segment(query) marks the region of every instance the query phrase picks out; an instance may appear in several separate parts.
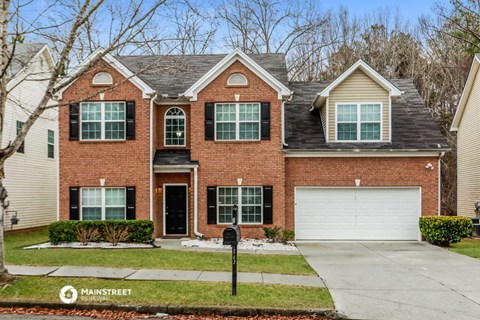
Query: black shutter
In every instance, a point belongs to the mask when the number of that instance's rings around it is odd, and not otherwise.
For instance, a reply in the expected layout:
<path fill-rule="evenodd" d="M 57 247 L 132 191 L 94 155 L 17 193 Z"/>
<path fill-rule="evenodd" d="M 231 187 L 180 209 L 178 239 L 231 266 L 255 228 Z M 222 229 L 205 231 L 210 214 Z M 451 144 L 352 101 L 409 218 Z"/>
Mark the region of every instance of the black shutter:
<path fill-rule="evenodd" d="M 217 202 L 216 187 L 207 187 L 207 223 L 210 224 L 216 224 L 217 222 Z"/>
<path fill-rule="evenodd" d="M 266 224 L 272 224 L 273 222 L 273 213 L 272 209 L 273 199 L 272 186 L 264 186 L 263 189 L 263 223 Z"/>
<path fill-rule="evenodd" d="M 126 139 L 129 140 L 135 140 L 135 101 L 127 101 L 126 104 Z"/>
<path fill-rule="evenodd" d="M 79 138 L 79 107 L 77 103 L 74 103 L 69 105 L 69 140 L 78 140 Z"/>
<path fill-rule="evenodd" d="M 205 102 L 205 140 L 214 140 L 215 127 L 214 118 L 215 114 L 215 110 L 214 103 L 207 102 L 206 104 Z"/>
<path fill-rule="evenodd" d="M 270 140 L 270 103 L 268 102 L 262 102 L 261 105 L 261 140 Z"/>
<path fill-rule="evenodd" d="M 129 220 L 135 220 L 136 218 L 136 188 L 134 187 L 126 187 L 126 219 Z"/>
<path fill-rule="evenodd" d="M 77 187 L 70 187 L 69 198 L 70 196 L 70 220 L 79 220 L 79 210 L 80 212 L 79 205 L 79 188 Z"/>

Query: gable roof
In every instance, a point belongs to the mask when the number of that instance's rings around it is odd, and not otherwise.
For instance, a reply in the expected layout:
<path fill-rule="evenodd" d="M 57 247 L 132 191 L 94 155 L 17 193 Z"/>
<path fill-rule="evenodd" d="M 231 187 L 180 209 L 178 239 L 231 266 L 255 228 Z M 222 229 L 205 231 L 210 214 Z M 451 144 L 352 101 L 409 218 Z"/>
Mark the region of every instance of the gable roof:
<path fill-rule="evenodd" d="M 104 49 L 102 48 L 98 48 L 87 57 L 87 58 L 74 68 L 64 80 L 59 82 L 59 85 L 70 79 L 70 75 L 74 75 L 80 71 L 84 67 L 88 65 L 93 61 L 103 54 L 102 60 L 106 61 L 110 65 L 123 76 L 126 78 L 142 91 L 142 98 L 148 98 L 156 92 L 146 83 L 137 76 L 137 75 L 124 65 L 117 59 L 108 53 L 104 54 Z M 57 92 L 58 99 L 62 99 L 62 93 L 75 82 L 78 78 Z"/>
<path fill-rule="evenodd" d="M 466 82 L 459 102 L 457 108 L 451 127 L 450 131 L 457 131 L 461 121 L 465 108 L 478 72 L 480 65 L 480 54 L 476 54 L 472 62 L 468 77 Z"/>
<path fill-rule="evenodd" d="M 48 50 L 47 44 L 43 43 L 16 43 L 13 56 L 9 67 L 10 77 L 14 77 L 16 75 L 36 56 L 43 50 Z M 9 47 L 10 52 L 14 48 Z M 49 54 L 51 58 L 51 54 L 49 53 Z"/>
<path fill-rule="evenodd" d="M 295 93 L 293 99 L 285 104 L 286 133 L 285 141 L 288 146 L 283 149 L 287 151 L 329 151 L 352 150 L 382 150 L 386 151 L 419 150 L 429 151 L 434 150 L 443 151 L 448 149 L 448 145 L 411 80 L 390 80 L 390 82 L 405 93 L 392 101 L 392 141 L 383 143 L 326 143 L 318 108 L 311 111 L 311 103 L 318 93 L 329 86 L 332 82 L 293 82 L 289 85 Z"/>
<path fill-rule="evenodd" d="M 255 72 L 264 77 L 268 77 L 273 85 L 284 91 L 288 90 L 288 78 L 285 58 L 284 54 L 277 53 L 257 54 L 246 54 L 236 49 L 235 51 L 229 54 L 181 55 L 161 55 L 139 56 L 117 56 L 116 58 L 127 67 L 134 72 L 147 68 L 144 72 L 138 74 L 138 76 L 156 90 L 158 94 L 176 98 L 183 95 L 192 95 L 196 92 L 211 79 L 213 79 L 218 71 L 224 69 L 236 60 L 240 60 Z"/>
<path fill-rule="evenodd" d="M 403 93 L 389 81 L 382 76 L 362 60 L 359 60 L 332 82 L 327 85 L 326 87 L 321 90 L 314 99 L 313 106 L 316 107 L 320 107 L 325 101 L 327 97 L 329 97 L 331 91 L 339 85 L 357 70 L 361 70 L 368 76 L 382 87 L 389 93 L 390 97 L 398 97 Z"/>

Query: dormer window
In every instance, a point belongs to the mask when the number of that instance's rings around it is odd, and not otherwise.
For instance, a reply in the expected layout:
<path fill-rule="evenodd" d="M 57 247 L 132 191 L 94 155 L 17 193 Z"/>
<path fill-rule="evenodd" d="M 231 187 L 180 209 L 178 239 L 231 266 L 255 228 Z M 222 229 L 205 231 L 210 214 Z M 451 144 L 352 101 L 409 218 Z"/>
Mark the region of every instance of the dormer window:
<path fill-rule="evenodd" d="M 176 107 L 171 107 L 173 108 L 168 109 L 165 115 L 165 146 L 174 147 L 185 147 L 185 120 L 186 120 L 184 111 L 180 108 Z"/>
<path fill-rule="evenodd" d="M 113 84 L 113 79 L 111 75 L 109 73 L 105 72 L 99 72 L 93 77 L 92 84 L 95 85 L 109 85 Z"/>
<path fill-rule="evenodd" d="M 346 142 L 354 141 L 373 142 L 377 142 L 381 140 L 381 134 L 382 122 L 381 118 L 382 110 L 382 103 L 350 103 L 340 104 L 340 103 L 336 105 L 336 113 L 337 141 Z"/>
<path fill-rule="evenodd" d="M 248 85 L 248 81 L 246 77 L 243 74 L 239 73 L 234 73 L 228 78 L 227 83 L 228 86 L 246 86 Z"/>

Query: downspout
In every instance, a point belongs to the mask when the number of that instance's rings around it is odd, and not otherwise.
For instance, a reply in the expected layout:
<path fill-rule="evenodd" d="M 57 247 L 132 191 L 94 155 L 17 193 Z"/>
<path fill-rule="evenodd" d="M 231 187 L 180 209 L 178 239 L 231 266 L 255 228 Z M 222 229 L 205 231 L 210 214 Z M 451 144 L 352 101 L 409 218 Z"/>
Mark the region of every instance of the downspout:
<path fill-rule="evenodd" d="M 198 231 L 198 167 L 194 167 L 194 235 L 199 238 L 201 239 L 205 236 L 204 235 Z"/>
<path fill-rule="evenodd" d="M 440 217 L 441 213 L 441 181 L 442 183 L 441 174 L 441 158 L 443 158 L 445 154 L 445 152 L 441 152 L 438 161 L 438 214 Z"/>
<path fill-rule="evenodd" d="M 153 166 L 153 155 L 152 157 L 153 151 L 153 113 L 154 101 L 157 97 L 156 93 L 151 96 L 150 101 L 150 108 L 149 112 L 150 116 L 149 123 L 150 128 L 149 132 L 150 137 L 149 142 L 150 146 L 149 147 L 149 172 L 150 174 L 149 181 L 150 186 L 149 191 L 150 189 L 149 196 L 149 209 L 150 220 L 153 221 Z"/>
<path fill-rule="evenodd" d="M 285 141 L 285 103 L 291 101 L 293 98 L 293 92 L 291 92 L 291 95 L 286 99 L 282 100 L 281 109 L 281 127 L 282 125 L 281 131 L 281 135 L 282 147 L 288 147 L 288 145 Z"/>

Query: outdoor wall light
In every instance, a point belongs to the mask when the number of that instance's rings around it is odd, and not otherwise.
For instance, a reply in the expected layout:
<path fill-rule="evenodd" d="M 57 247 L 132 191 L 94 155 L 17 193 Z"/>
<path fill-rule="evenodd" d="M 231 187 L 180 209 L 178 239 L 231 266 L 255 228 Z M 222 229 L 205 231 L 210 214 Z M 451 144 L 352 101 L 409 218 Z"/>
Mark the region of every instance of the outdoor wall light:
<path fill-rule="evenodd" d="M 176 134 L 176 135 L 179 139 L 183 134 L 183 132 L 181 131 L 177 131 Z"/>
<path fill-rule="evenodd" d="M 155 189 L 155 193 L 158 194 L 163 192 L 163 188 L 162 187 L 158 187 L 156 188 Z"/>
<path fill-rule="evenodd" d="M 434 168 L 433 164 L 432 163 L 428 163 L 425 167 L 426 169 L 433 170 Z"/>

